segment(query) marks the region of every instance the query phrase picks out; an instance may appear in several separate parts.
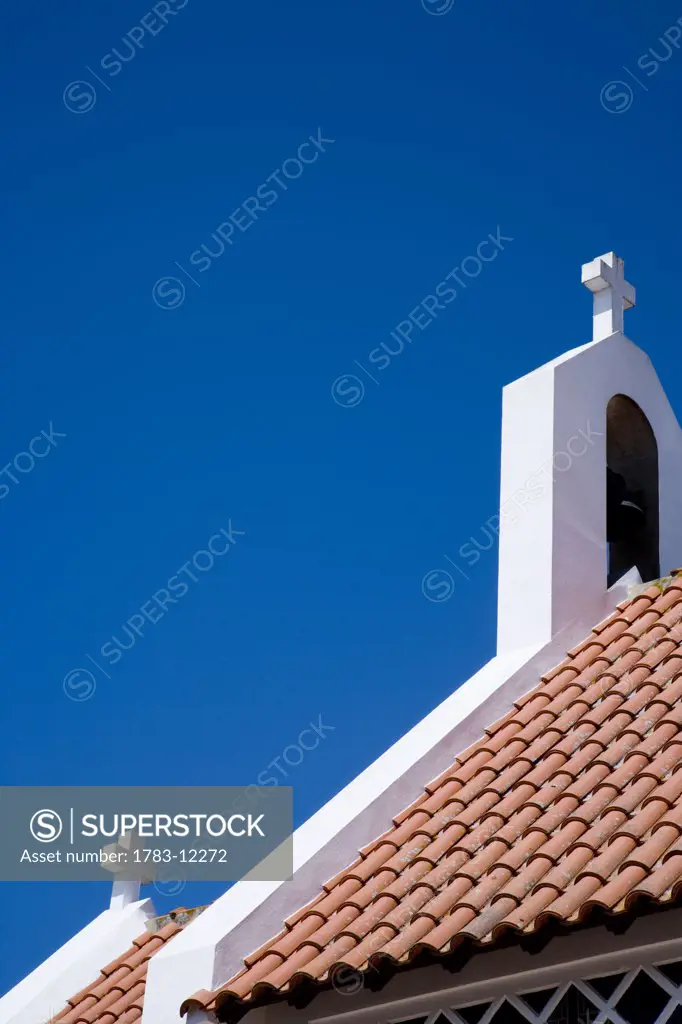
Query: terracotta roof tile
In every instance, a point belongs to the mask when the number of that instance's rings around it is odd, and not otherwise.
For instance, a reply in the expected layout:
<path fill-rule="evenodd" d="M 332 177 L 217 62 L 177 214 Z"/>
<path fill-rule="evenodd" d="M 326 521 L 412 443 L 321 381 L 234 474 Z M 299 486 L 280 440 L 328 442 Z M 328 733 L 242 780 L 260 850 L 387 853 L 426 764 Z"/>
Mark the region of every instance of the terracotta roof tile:
<path fill-rule="evenodd" d="M 487 946 L 507 932 L 535 932 L 553 918 L 569 925 L 581 921 L 594 908 L 623 913 L 641 896 L 664 903 L 682 895 L 682 579 L 668 576 L 622 604 L 560 663 L 433 781 L 416 801 L 393 819 L 393 826 L 362 850 L 359 858 L 327 883 L 318 897 L 287 921 L 285 929 L 245 960 L 245 969 L 215 992 L 199 992 L 185 1001 L 181 1013 L 197 1005 L 225 1017 L 233 1003 L 237 1012 L 266 1000 L 283 998 L 304 979 L 323 987 L 343 965 L 363 971 L 384 961 L 408 965 L 424 949 L 444 956 L 465 938 Z"/>
<path fill-rule="evenodd" d="M 141 1019 L 148 965 L 152 956 L 178 933 L 195 916 L 204 908 L 188 911 L 183 907 L 170 914 L 150 921 L 146 931 L 134 939 L 129 949 L 103 968 L 97 978 L 88 986 L 69 999 L 65 1008 L 50 1020 L 50 1024 L 134 1024 Z"/>

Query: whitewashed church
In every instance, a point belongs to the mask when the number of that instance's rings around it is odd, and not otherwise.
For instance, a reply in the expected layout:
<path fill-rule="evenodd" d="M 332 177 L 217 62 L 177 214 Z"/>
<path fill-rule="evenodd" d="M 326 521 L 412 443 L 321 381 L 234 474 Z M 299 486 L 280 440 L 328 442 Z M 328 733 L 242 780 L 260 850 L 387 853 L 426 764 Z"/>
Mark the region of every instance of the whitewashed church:
<path fill-rule="evenodd" d="M 582 267 L 582 281 L 594 296 L 593 339 L 504 388 L 503 406 L 498 645 L 495 657 L 295 832 L 295 874 L 286 883 L 239 882 L 211 906 L 160 917 L 134 884 L 115 883 L 110 907 L 0 1000 L 0 1024 L 237 1024 L 525 1024 L 682 1024 L 682 714 L 682 570 L 682 441 L 682 433 L 649 358 L 623 334 L 623 312 L 636 302 L 621 259 L 611 252 Z"/>

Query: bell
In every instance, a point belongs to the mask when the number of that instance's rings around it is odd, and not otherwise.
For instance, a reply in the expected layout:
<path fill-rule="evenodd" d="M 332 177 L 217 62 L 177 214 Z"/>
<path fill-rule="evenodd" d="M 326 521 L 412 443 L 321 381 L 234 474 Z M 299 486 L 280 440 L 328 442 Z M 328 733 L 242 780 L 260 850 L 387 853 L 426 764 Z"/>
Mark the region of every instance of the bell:
<path fill-rule="evenodd" d="M 640 496 L 629 490 L 622 476 L 607 468 L 607 543 L 619 543 L 635 537 L 646 526 L 646 515 Z"/>

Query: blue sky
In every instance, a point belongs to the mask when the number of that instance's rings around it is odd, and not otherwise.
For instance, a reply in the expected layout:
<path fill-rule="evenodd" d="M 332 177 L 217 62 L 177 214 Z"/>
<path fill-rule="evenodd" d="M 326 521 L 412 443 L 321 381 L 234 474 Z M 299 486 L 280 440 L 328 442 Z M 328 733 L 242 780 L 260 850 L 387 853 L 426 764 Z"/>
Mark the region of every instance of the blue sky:
<path fill-rule="evenodd" d="M 682 12 L 669 0 L 654 5 L 502 3 L 491 0 L 350 0 L 336 5 L 304 0 L 242 4 L 189 0 L 162 5 L 163 24 L 141 0 L 103 5 L 37 3 L 8 9 L 2 41 L 4 241 L 2 431 L 0 509 L 3 591 L 0 643 L 3 784 L 251 784 L 277 758 L 294 790 L 296 819 L 305 818 L 494 654 L 496 551 L 488 552 L 445 600 L 427 600 L 421 587 L 425 574 L 444 567 L 497 509 L 501 386 L 590 337 L 591 299 L 580 283 L 580 263 L 615 248 L 638 290 L 638 308 L 627 315 L 627 332 L 650 353 L 675 406 L 679 375 L 680 97 L 682 50 L 664 47 L 660 39 Z M 4 884 L 0 992 L 11 986 L 108 904 L 104 884 Z M 99 653 L 134 615 L 221 529 L 241 531 L 229 552 L 194 580 L 114 663 Z M 471 269 L 446 305 L 407 330 L 405 320 L 454 268 Z M 320 715 L 325 737 L 299 764 L 286 766 L 282 753 Z M 205 884 L 157 901 L 161 911 L 211 900 L 223 887 Z M 479 272 L 467 258 L 497 232 L 510 239 Z M 35 459 L 14 459 L 44 430 L 53 440 L 34 442 Z M 393 333 L 400 324 L 411 339 L 401 350 Z M 378 360 L 382 343 L 397 354 Z"/>

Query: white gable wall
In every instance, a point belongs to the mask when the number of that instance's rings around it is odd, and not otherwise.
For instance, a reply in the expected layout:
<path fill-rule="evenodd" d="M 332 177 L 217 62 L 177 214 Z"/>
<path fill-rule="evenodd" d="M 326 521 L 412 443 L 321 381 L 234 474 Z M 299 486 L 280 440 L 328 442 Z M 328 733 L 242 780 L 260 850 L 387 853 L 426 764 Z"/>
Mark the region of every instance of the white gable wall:
<path fill-rule="evenodd" d="M 575 349 L 504 388 L 498 610 L 498 653 L 523 645 L 544 644 L 582 613 L 586 604 L 605 592 L 607 571 L 606 517 L 606 413 L 609 400 L 616 394 L 625 394 L 639 405 L 652 426 L 659 449 L 660 562 L 663 574 L 682 563 L 682 432 L 648 356 L 622 334 Z"/>

